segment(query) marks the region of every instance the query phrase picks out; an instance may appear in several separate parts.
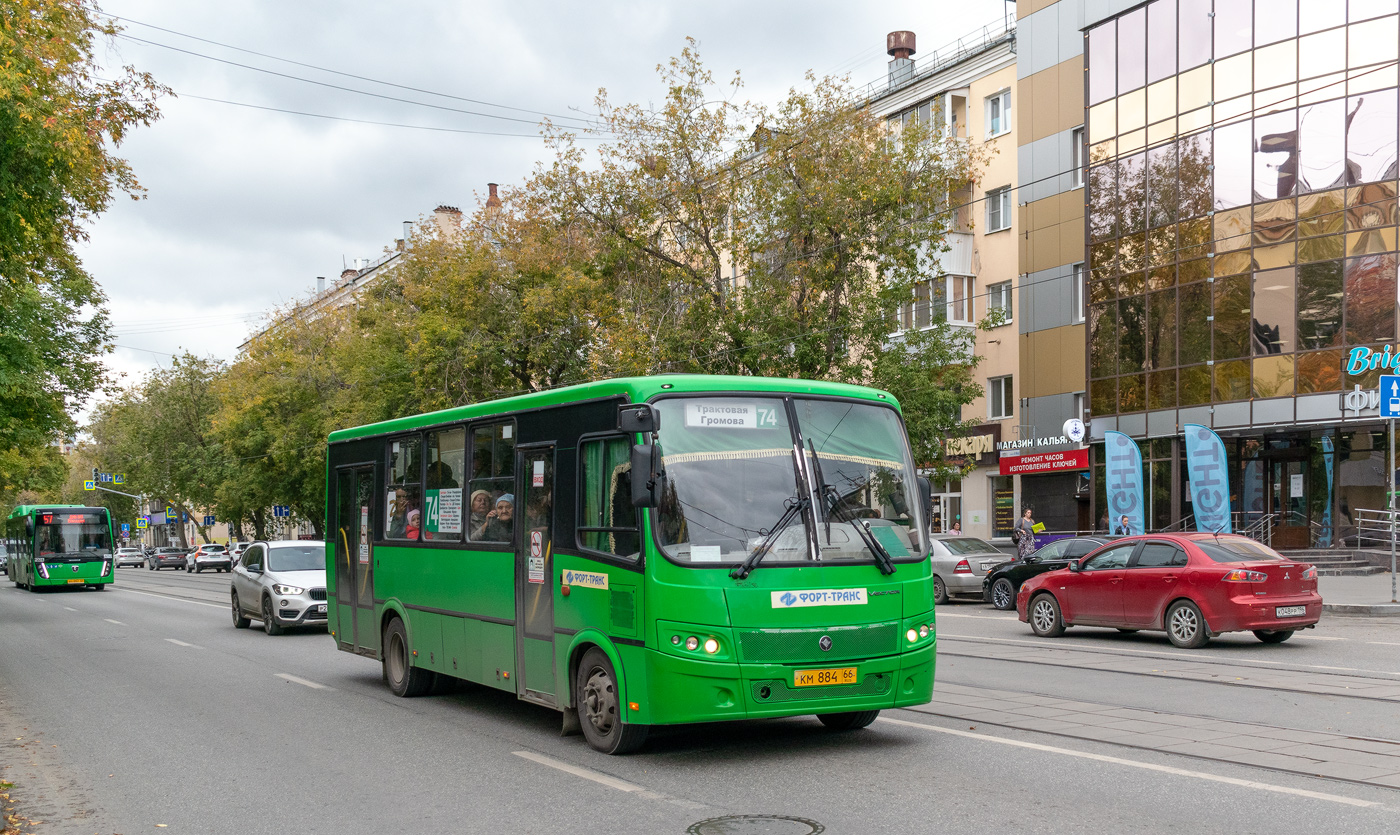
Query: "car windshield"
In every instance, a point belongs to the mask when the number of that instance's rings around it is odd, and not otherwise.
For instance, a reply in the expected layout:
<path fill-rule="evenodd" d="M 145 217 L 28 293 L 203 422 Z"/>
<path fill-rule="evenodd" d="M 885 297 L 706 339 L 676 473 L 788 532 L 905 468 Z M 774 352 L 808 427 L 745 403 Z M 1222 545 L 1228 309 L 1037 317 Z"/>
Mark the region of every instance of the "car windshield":
<path fill-rule="evenodd" d="M 103 515 L 96 513 L 55 511 L 40 513 L 36 530 L 37 551 L 41 555 L 95 555 L 112 553 L 109 528 Z"/>
<path fill-rule="evenodd" d="M 268 560 L 268 570 L 278 572 L 318 570 L 324 570 L 326 566 L 326 552 L 324 544 L 316 545 L 309 544 L 305 545 L 273 547 L 269 549 Z"/>
<path fill-rule="evenodd" d="M 752 396 L 663 399 L 655 405 L 660 417 L 659 441 L 666 478 L 658 515 L 661 546 L 670 558 L 695 564 L 742 562 L 769 534 L 773 534 L 766 562 L 821 560 L 870 560 L 875 558 L 865 540 L 869 536 L 895 560 L 921 557 L 928 548 L 919 516 L 915 477 L 902 427 L 893 408 L 851 401 Z M 797 508 L 781 531 L 774 531 L 790 506 Z M 803 449 L 800 457 L 794 452 L 800 439 Z"/>
<path fill-rule="evenodd" d="M 1253 540 L 1232 539 L 1196 540 L 1195 544 L 1212 560 L 1219 563 L 1262 561 L 1278 561 L 1286 558 L 1266 546 Z"/>
<path fill-rule="evenodd" d="M 1009 560 L 1013 558 L 982 540 L 972 537 L 958 537 L 939 540 L 952 554 L 959 555 L 992 554 Z"/>

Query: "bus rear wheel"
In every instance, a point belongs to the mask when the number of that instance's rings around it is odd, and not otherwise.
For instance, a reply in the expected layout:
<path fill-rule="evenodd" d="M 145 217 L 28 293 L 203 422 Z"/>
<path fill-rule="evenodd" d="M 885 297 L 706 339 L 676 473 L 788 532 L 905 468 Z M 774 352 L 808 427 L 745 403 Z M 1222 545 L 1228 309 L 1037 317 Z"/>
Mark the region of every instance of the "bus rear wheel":
<path fill-rule="evenodd" d="M 645 743 L 649 726 L 622 722 L 622 704 L 614 668 L 606 654 L 595 646 L 585 653 L 579 665 L 576 678 L 574 698 L 580 724 L 584 735 L 591 747 L 605 754 L 626 754 L 636 751 Z"/>
<path fill-rule="evenodd" d="M 433 688 L 435 676 L 432 672 L 415 667 L 411 663 L 405 626 L 400 618 L 392 618 L 383 633 L 383 673 L 385 681 L 394 695 L 401 697 L 415 697 L 427 694 Z"/>
<path fill-rule="evenodd" d="M 825 714 L 817 714 L 819 721 L 829 729 L 835 731 L 846 731 L 864 728 L 873 723 L 879 715 L 879 710 L 865 711 Z"/>

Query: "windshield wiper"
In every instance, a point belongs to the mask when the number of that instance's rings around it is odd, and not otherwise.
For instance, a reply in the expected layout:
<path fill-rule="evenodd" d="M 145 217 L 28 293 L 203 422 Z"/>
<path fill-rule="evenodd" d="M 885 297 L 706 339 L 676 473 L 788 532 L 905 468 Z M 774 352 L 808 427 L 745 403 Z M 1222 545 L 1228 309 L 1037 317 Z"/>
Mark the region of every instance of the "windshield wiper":
<path fill-rule="evenodd" d="M 777 537 L 797 515 L 810 505 L 810 499 L 803 497 L 789 497 L 785 502 L 785 511 L 773 528 L 765 535 L 763 539 L 742 564 L 734 568 L 730 573 L 731 578 L 742 580 L 746 578 L 770 550 Z"/>
<path fill-rule="evenodd" d="M 851 523 L 872 553 L 882 574 L 890 575 L 896 572 L 896 567 L 890 555 L 874 536 L 867 522 L 860 519 L 854 519 Z"/>
<path fill-rule="evenodd" d="M 808 444 L 813 457 L 815 473 L 818 481 L 818 492 L 823 500 L 821 505 L 825 522 L 826 544 L 830 545 L 831 512 L 837 508 L 841 500 L 840 494 L 834 486 L 825 483 L 819 458 L 810 438 Z M 851 523 L 867 547 L 872 553 L 882 573 L 887 575 L 895 573 L 896 567 L 890 555 L 874 537 L 872 531 L 864 520 L 852 519 Z M 828 498 L 831 502 L 830 509 L 825 505 Z"/>
<path fill-rule="evenodd" d="M 808 447 L 811 452 L 816 476 L 818 482 L 817 491 L 820 502 L 819 506 L 821 510 L 825 527 L 826 545 L 831 546 L 831 512 L 836 508 L 839 501 L 839 495 L 834 487 L 825 483 L 820 460 L 814 447 L 813 441 L 809 438 Z M 826 503 L 829 493 L 832 502 L 829 508 Z"/>

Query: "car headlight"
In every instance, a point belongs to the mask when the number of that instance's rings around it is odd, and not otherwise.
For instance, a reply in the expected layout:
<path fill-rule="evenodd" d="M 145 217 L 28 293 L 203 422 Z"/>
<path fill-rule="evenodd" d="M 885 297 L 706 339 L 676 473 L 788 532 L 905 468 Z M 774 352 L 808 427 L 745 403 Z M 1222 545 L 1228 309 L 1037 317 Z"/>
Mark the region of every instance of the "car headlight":
<path fill-rule="evenodd" d="M 278 584 L 273 584 L 273 592 L 279 595 L 299 595 L 304 592 L 304 588 L 294 586 Z"/>

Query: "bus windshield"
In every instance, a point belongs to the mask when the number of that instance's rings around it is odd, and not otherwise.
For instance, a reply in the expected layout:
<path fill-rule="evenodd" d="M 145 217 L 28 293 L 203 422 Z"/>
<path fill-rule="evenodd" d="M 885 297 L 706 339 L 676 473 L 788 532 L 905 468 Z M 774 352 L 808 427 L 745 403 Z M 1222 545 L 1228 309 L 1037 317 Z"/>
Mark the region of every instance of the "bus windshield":
<path fill-rule="evenodd" d="M 845 400 L 732 396 L 664 399 L 655 404 L 661 416 L 659 437 L 666 478 L 658 520 L 662 549 L 672 559 L 693 564 L 741 562 L 772 533 L 765 564 L 811 560 L 850 561 L 875 559 L 866 540 L 873 539 L 893 560 L 922 558 L 928 544 L 918 512 L 918 490 L 902 427 L 893 408 Z M 786 515 L 789 523 L 774 532 Z M 794 505 L 801 513 L 785 513 Z"/>
<path fill-rule="evenodd" d="M 111 554 L 110 530 L 106 520 L 102 515 L 94 513 L 72 513 L 57 510 L 38 514 L 35 538 L 38 556 L 95 556 Z"/>

